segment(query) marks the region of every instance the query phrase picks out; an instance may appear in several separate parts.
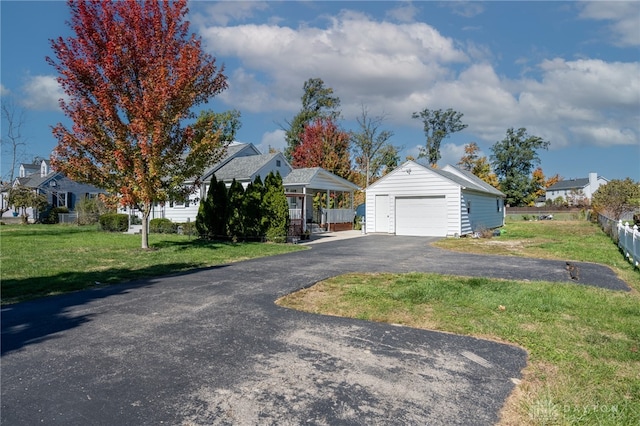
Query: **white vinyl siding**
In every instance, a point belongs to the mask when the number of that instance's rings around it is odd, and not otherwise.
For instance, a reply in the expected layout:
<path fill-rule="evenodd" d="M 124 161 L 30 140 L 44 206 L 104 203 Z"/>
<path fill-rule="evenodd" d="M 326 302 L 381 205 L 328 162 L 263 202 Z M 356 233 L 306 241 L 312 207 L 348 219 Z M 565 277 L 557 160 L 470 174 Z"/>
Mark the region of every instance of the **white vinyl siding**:
<path fill-rule="evenodd" d="M 461 234 L 467 234 L 485 229 L 492 229 L 503 225 L 504 211 L 501 198 L 463 190 L 461 200 Z M 470 212 L 467 214 L 467 209 L 470 203 Z M 500 210 L 497 207 L 499 202 Z"/>

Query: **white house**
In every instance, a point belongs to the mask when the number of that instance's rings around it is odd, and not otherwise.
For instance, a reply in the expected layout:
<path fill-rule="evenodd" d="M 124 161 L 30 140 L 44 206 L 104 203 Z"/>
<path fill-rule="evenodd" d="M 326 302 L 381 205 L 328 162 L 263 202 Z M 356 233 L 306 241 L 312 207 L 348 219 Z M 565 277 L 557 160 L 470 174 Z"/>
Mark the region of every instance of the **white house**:
<path fill-rule="evenodd" d="M 263 182 L 270 172 L 278 172 L 284 177 L 293 169 L 281 153 L 261 154 L 253 144 L 248 144 L 235 142 L 228 146 L 225 157 L 205 171 L 201 179 L 203 183 L 197 190 L 186 199 L 182 200 L 171 200 L 166 203 L 155 205 L 151 213 L 151 218 L 166 218 L 177 223 L 195 222 L 201 200 L 205 198 L 209 188 L 211 178 L 215 173 L 217 181 L 224 181 L 228 188 L 234 179 L 240 182 L 245 187 L 259 175 Z M 120 210 L 127 213 L 126 207 Z"/>
<path fill-rule="evenodd" d="M 279 173 L 283 179 L 283 185 L 288 198 L 292 223 L 296 223 L 297 230 L 301 232 L 306 231 L 310 223 L 317 223 L 329 229 L 341 229 L 337 224 L 348 224 L 349 230 L 354 217 L 353 192 L 359 187 L 321 168 L 293 169 L 281 152 L 263 154 L 252 144 L 233 142 L 227 149 L 225 157 L 208 169 L 200 179 L 202 183 L 195 193 L 184 200 L 173 200 L 154 206 L 150 218 L 166 218 L 176 223 L 195 222 L 201 200 L 205 200 L 213 174 L 218 181 L 224 181 L 228 188 L 234 179 L 245 187 L 259 175 L 263 183 L 270 172 Z M 316 207 L 320 206 L 318 212 L 314 211 L 314 198 L 323 199 L 325 204 L 315 202 Z M 120 211 L 137 215 L 141 213 L 123 207 Z M 341 202 L 329 203 L 325 200 L 338 200 Z"/>
<path fill-rule="evenodd" d="M 504 194 L 470 173 L 449 165 L 441 169 L 435 169 L 411 161 L 407 162 L 375 182 L 366 189 L 366 232 L 416 236 L 451 236 L 468 234 L 485 229 L 493 229 L 504 225 Z"/>
<path fill-rule="evenodd" d="M 589 173 L 589 178 L 568 179 L 559 181 L 553 185 L 546 189 L 545 199 L 553 201 L 559 197 L 563 198 L 565 202 L 572 204 L 579 204 L 585 199 L 591 201 L 593 193 L 602 185 L 608 184 L 608 179 L 600 176 L 595 172 Z"/>

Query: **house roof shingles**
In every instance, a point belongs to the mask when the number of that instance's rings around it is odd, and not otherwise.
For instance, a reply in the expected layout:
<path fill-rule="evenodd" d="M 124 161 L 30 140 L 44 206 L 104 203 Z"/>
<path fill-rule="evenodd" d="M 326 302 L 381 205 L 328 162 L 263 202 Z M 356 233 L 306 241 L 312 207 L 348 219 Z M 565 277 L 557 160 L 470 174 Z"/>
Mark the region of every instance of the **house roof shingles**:
<path fill-rule="evenodd" d="M 239 181 L 251 180 L 254 174 L 258 172 L 263 167 L 273 158 L 279 154 L 277 153 L 271 153 L 273 154 L 254 155 L 234 158 L 230 161 L 218 169 L 215 173 L 217 181 L 228 181 L 235 179 Z"/>
<path fill-rule="evenodd" d="M 317 174 L 320 169 L 319 167 L 315 167 L 311 168 L 307 168 L 295 169 L 290 172 L 283 180 L 283 185 L 308 185 Z"/>
<path fill-rule="evenodd" d="M 552 185 L 545 190 L 550 191 L 556 191 L 563 190 L 580 189 L 585 188 L 589 183 L 589 178 L 579 178 L 575 179 L 562 180 Z"/>
<path fill-rule="evenodd" d="M 319 167 L 293 169 L 283 180 L 283 186 L 291 186 L 298 185 L 307 186 L 312 185 L 314 179 L 323 175 L 322 178 L 329 180 L 335 184 L 335 189 L 344 190 L 355 190 L 360 189 L 357 185 L 345 179 Z"/>
<path fill-rule="evenodd" d="M 450 167 L 460 173 L 465 177 L 461 178 L 453 173 L 449 173 L 444 170 L 432 169 L 437 172 L 440 171 L 451 175 L 458 180 L 453 181 L 469 189 L 490 193 L 499 196 L 505 196 L 505 194 L 500 191 L 487 183 L 472 173 L 466 170 L 450 165 L 446 167 Z"/>
<path fill-rule="evenodd" d="M 17 179 L 18 184 L 30 188 L 38 188 L 42 186 L 46 182 L 51 179 L 59 173 L 54 172 L 50 172 L 47 176 L 40 176 L 40 174 L 34 174 L 26 177 L 18 178 Z"/>

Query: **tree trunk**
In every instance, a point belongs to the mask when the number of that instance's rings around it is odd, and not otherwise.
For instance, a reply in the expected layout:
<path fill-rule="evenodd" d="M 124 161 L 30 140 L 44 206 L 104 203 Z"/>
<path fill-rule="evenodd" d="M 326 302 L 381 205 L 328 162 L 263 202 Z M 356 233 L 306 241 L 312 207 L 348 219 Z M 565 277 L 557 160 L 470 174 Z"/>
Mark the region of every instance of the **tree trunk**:
<path fill-rule="evenodd" d="M 149 249 L 149 219 L 151 211 L 152 205 L 151 203 L 145 203 L 143 207 L 142 214 L 143 212 L 142 219 L 142 233 L 141 231 L 142 239 L 141 248 L 147 250 L 145 249 Z"/>

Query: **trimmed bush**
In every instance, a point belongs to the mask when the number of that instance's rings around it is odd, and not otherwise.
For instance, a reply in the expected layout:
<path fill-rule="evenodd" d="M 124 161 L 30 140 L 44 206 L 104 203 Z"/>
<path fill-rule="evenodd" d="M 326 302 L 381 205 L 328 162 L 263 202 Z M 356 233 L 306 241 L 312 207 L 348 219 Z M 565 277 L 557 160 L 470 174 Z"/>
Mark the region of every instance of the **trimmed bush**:
<path fill-rule="evenodd" d="M 169 219 L 163 218 L 156 218 L 150 220 L 149 225 L 149 229 L 150 233 L 160 233 L 165 234 L 176 233 L 178 225 L 174 223 Z"/>
<path fill-rule="evenodd" d="M 129 220 L 127 214 L 122 214 L 111 213 L 100 216 L 99 220 L 100 226 L 103 231 L 110 232 L 126 232 L 128 228 Z"/>
<path fill-rule="evenodd" d="M 197 235 L 196 223 L 194 222 L 185 222 L 187 223 L 182 223 L 178 225 L 180 226 L 182 230 L 182 234 L 191 236 L 192 235 Z"/>

